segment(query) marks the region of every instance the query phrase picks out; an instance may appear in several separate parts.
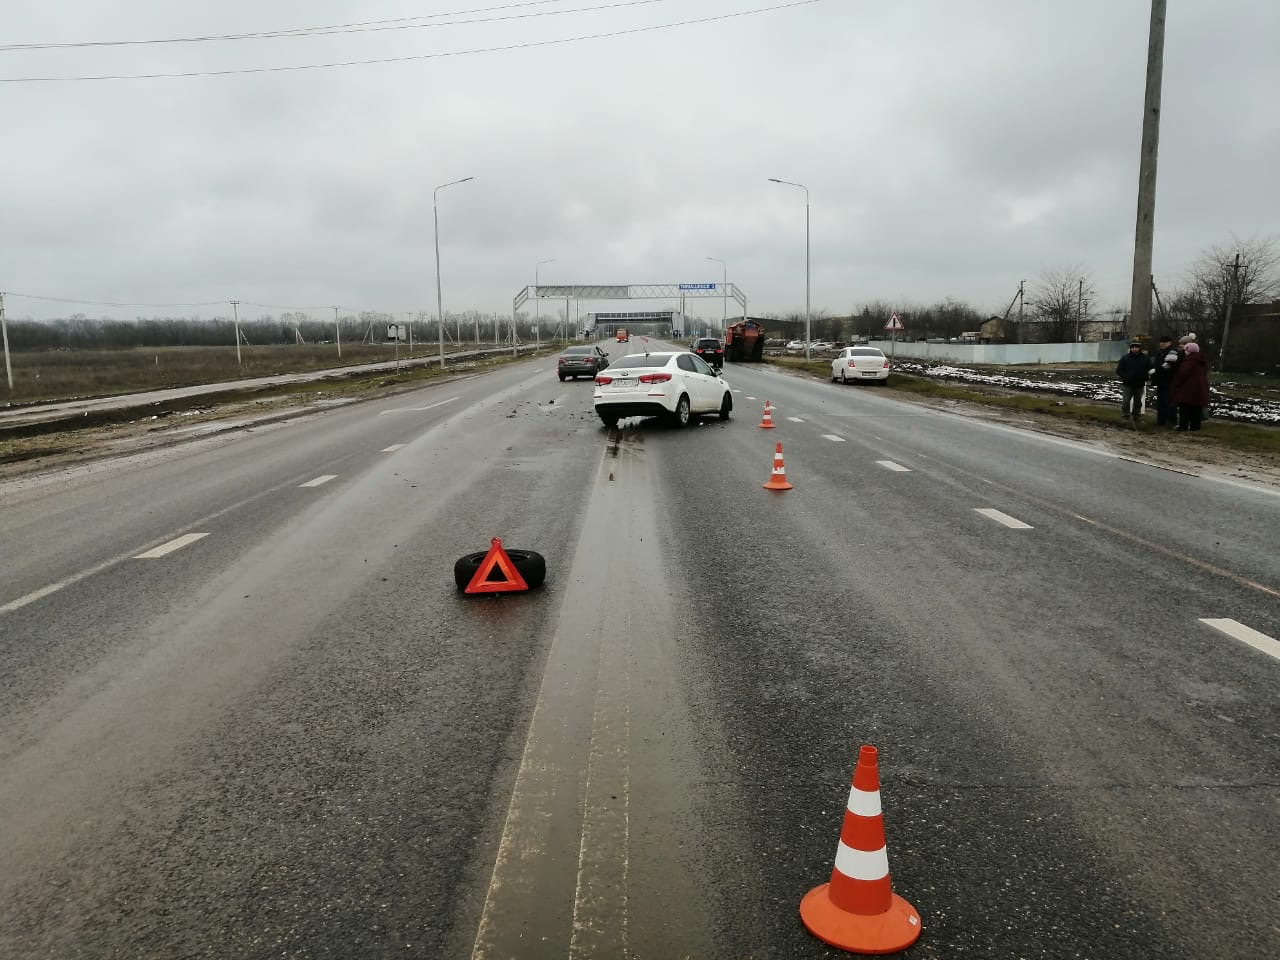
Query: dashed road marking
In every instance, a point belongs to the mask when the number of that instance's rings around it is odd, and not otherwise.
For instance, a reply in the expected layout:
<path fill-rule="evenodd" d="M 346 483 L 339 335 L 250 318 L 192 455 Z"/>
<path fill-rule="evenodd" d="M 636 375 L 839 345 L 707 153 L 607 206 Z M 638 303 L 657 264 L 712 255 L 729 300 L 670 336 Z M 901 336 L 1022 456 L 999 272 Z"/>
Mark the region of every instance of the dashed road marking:
<path fill-rule="evenodd" d="M 321 475 L 307 482 L 300 484 L 300 488 L 310 488 L 317 487 L 336 478 L 337 475 Z"/>
<path fill-rule="evenodd" d="M 421 412 L 433 409 L 455 401 L 459 397 L 454 397 L 427 406 L 408 408 L 395 408 L 384 410 L 379 412 L 378 416 L 381 416 L 394 413 L 415 412 Z"/>
<path fill-rule="evenodd" d="M 399 450 L 404 448 L 407 444 L 394 444 L 386 448 L 384 448 L 379 452 L 390 453 L 395 452 Z"/>
<path fill-rule="evenodd" d="M 208 532 L 191 533 L 180 536 L 143 553 L 136 555 L 133 559 L 153 559 L 162 557 L 202 539 L 208 536 Z"/>
<path fill-rule="evenodd" d="M 845 438 L 841 437 L 837 435 L 821 435 L 823 438 L 833 442 L 846 442 Z"/>
<path fill-rule="evenodd" d="M 994 520 L 1012 529 L 1032 529 L 1031 525 L 1025 523 L 998 510 L 989 508 L 975 508 L 975 512 Z"/>
<path fill-rule="evenodd" d="M 1229 618 L 1199 618 L 1201 622 L 1222 632 L 1280 661 L 1280 642 L 1273 638 Z"/>
<path fill-rule="evenodd" d="M 910 469 L 893 461 L 885 460 L 877 460 L 876 463 L 888 470 L 896 472 L 912 472 Z"/>
<path fill-rule="evenodd" d="M 795 417 L 788 417 L 787 420 L 791 422 L 800 423 L 807 422 L 801 418 Z"/>

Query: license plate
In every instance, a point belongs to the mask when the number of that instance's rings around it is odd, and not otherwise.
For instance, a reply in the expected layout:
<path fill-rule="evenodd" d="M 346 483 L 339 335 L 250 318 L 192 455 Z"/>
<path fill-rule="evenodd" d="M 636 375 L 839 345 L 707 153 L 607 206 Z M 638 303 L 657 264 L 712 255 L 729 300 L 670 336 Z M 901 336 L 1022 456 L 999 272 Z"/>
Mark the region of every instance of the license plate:
<path fill-rule="evenodd" d="M 868 372 L 865 371 L 860 374 L 865 377 L 873 377 L 878 376 L 878 372 L 874 371 Z"/>
<path fill-rule="evenodd" d="M 619 387 L 632 387 L 636 385 L 637 381 L 634 379 L 614 379 L 610 385 L 616 388 Z"/>

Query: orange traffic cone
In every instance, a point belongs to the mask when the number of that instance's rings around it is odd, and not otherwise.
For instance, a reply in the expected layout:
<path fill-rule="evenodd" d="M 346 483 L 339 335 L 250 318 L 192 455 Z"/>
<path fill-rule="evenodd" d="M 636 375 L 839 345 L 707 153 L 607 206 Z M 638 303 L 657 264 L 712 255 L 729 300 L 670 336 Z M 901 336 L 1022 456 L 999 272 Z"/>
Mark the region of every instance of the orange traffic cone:
<path fill-rule="evenodd" d="M 763 488 L 773 490 L 789 490 L 793 488 L 792 484 L 787 481 L 783 459 L 782 445 L 779 441 L 776 447 L 771 475 L 768 481 L 763 484 Z M 766 409 L 766 417 L 769 414 Z"/>
<path fill-rule="evenodd" d="M 764 408 L 762 421 L 758 426 L 764 429 L 773 429 L 775 426 L 772 420 L 771 406 L 769 401 L 766 399 Z"/>
<path fill-rule="evenodd" d="M 800 902 L 800 917 L 808 930 L 825 943 L 854 953 L 885 954 L 904 950 L 918 939 L 922 930 L 919 914 L 911 904 L 892 893 L 880 799 L 876 747 L 863 745 L 858 759 L 830 882 L 811 890 Z"/>

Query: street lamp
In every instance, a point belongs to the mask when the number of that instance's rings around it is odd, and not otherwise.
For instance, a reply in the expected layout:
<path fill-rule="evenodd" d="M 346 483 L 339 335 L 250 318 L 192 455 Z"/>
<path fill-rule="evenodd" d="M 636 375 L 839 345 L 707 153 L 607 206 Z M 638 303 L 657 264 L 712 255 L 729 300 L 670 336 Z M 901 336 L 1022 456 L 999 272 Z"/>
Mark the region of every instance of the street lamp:
<path fill-rule="evenodd" d="M 558 258 L 550 258 L 538 261 L 535 265 L 535 336 L 537 339 L 540 335 L 540 298 L 538 294 L 539 279 L 539 269 L 541 265 L 556 262 Z"/>
<path fill-rule="evenodd" d="M 440 369 L 443 373 L 445 363 L 443 328 L 444 321 L 443 317 L 440 266 L 439 228 L 438 223 L 438 194 L 441 189 L 472 180 L 475 177 L 468 177 L 457 180 L 435 187 L 433 194 L 433 205 L 435 229 L 435 250 L 439 328 L 439 343 Z"/>
<path fill-rule="evenodd" d="M 806 199 L 806 303 L 805 351 L 806 360 L 811 360 L 811 320 L 810 297 L 810 213 L 809 190 L 805 185 L 775 178 L 768 178 L 770 182 L 798 187 L 805 191 Z"/>
<path fill-rule="evenodd" d="M 727 266 L 724 260 L 714 257 L 706 256 L 707 260 L 720 263 L 722 267 L 723 281 L 721 286 L 722 292 L 722 325 L 721 336 L 724 336 L 724 329 L 727 325 Z"/>

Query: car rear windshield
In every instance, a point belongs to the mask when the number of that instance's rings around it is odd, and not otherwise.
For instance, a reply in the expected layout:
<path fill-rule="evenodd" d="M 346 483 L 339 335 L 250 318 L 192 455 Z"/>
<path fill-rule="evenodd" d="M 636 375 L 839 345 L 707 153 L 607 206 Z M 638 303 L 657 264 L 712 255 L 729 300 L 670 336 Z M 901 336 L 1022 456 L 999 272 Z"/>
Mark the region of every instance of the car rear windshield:
<path fill-rule="evenodd" d="M 659 367 L 666 366 L 670 360 L 670 355 L 656 355 L 638 354 L 636 355 L 629 355 L 616 362 L 615 366 L 619 368 L 626 367 Z"/>
<path fill-rule="evenodd" d="M 564 354 L 569 355 L 578 355 L 591 354 L 595 351 L 593 347 L 581 346 L 579 347 L 570 347 L 564 350 Z"/>
<path fill-rule="evenodd" d="M 713 348 L 711 349 L 719 348 L 720 342 L 715 339 L 698 340 L 697 346 L 701 348 Z"/>
<path fill-rule="evenodd" d="M 855 348 L 850 351 L 850 356 L 881 357 L 883 356 L 882 352 L 877 349 L 871 348 Z"/>

